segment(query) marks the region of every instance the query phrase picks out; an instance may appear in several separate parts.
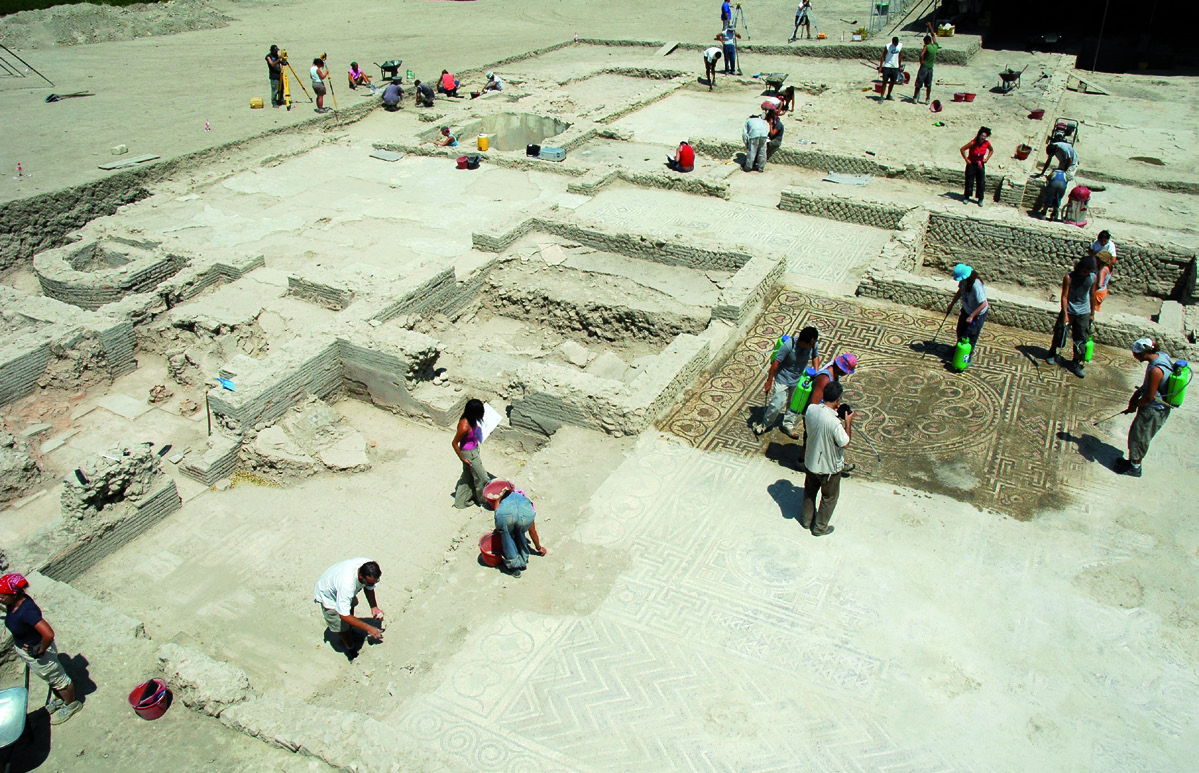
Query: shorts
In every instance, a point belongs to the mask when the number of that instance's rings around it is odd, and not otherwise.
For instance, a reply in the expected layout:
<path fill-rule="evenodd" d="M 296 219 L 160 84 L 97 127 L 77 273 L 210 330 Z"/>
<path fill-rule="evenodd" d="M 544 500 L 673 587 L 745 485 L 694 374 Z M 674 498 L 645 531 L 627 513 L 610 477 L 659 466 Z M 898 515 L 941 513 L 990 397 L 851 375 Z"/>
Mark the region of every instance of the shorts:
<path fill-rule="evenodd" d="M 52 643 L 41 656 L 35 657 L 19 647 L 15 648 L 19 656 L 28 664 L 30 671 L 46 682 L 55 690 L 64 690 L 72 684 L 57 656 L 56 645 Z"/>
<path fill-rule="evenodd" d="M 804 10 L 800 15 L 796 16 L 795 26 L 798 26 L 810 24 L 810 21 L 808 11 Z"/>
<path fill-rule="evenodd" d="M 897 83 L 899 76 L 899 68 L 894 68 L 884 67 L 882 71 L 883 81 L 884 85 Z"/>
<path fill-rule="evenodd" d="M 314 81 L 312 85 L 314 93 L 318 96 L 323 96 L 327 94 L 326 87 L 323 82 L 320 83 L 315 82 Z"/>
<path fill-rule="evenodd" d="M 927 89 L 931 89 L 933 78 L 933 68 L 924 66 L 920 66 L 915 81 L 915 89 L 918 90 L 923 87 Z"/>
<path fill-rule="evenodd" d="M 341 618 L 336 610 L 326 608 L 318 602 L 313 603 L 317 603 L 327 627 L 328 630 L 335 633 L 339 633 L 348 630 L 349 626 Z"/>

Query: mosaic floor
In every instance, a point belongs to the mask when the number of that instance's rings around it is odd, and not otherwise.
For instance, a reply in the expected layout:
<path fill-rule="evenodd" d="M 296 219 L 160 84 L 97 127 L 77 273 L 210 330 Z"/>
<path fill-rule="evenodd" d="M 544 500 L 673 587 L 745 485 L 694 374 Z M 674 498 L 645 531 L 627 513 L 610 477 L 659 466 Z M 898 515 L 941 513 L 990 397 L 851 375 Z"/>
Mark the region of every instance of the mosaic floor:
<path fill-rule="evenodd" d="M 942 317 L 917 310 L 783 291 L 770 304 L 744 344 L 711 378 L 700 382 L 694 394 L 661 424 L 696 447 L 748 456 L 762 454 L 788 462 L 798 459 L 801 447 L 778 431 L 754 438 L 748 423 L 762 411 L 765 364 L 778 336 L 812 324 L 821 331 L 825 357 L 849 350 L 859 355 L 859 370 L 845 382 L 846 400 L 856 409 L 855 436 L 846 460 L 858 464 L 858 474 L 941 494 L 1023 518 L 1075 496 L 1087 488 L 1089 461 L 1070 446 L 1090 430 L 1090 422 L 1124 407 L 1137 370 L 1111 350 L 1098 349 L 1085 381 L 1040 360 L 1047 337 L 990 324 L 983 331 L 975 364 L 963 374 L 950 373 L 945 365 L 956 317 L 952 315 L 936 346 L 923 355 Z M 881 462 L 863 440 L 872 441 L 882 458 Z"/>

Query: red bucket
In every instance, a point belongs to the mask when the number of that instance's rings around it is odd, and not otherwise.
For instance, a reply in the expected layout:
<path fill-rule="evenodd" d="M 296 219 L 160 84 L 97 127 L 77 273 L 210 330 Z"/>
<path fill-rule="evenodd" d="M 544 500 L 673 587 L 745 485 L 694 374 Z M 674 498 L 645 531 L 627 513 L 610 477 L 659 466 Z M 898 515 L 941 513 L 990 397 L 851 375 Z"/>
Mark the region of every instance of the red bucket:
<path fill-rule="evenodd" d="M 964 95 L 964 101 L 970 103 L 968 102 L 973 102 L 976 96 L 976 93 L 966 92 Z"/>
<path fill-rule="evenodd" d="M 166 683 L 159 679 L 152 679 L 137 686 L 129 695 L 128 699 L 129 703 L 140 717 L 147 720 L 153 720 L 162 716 L 168 710 L 171 700 L 171 693 Z"/>
<path fill-rule="evenodd" d="M 1035 109 L 1030 112 L 1028 118 L 1034 120 L 1042 120 L 1045 113 L 1045 109 Z"/>
<path fill-rule="evenodd" d="M 904 83 L 906 84 L 910 83 L 912 77 L 910 73 L 904 70 L 903 75 Z"/>
<path fill-rule="evenodd" d="M 468 160 L 467 156 L 459 156 L 457 159 L 457 169 L 466 169 L 468 164 Z"/>
<path fill-rule="evenodd" d="M 483 563 L 491 567 L 498 566 L 500 559 L 499 555 L 495 552 L 494 537 L 496 532 L 488 532 L 479 541 L 479 548 Z"/>
<path fill-rule="evenodd" d="M 965 92 L 958 92 L 953 94 L 953 102 L 963 102 L 965 98 Z"/>
<path fill-rule="evenodd" d="M 1017 147 L 1015 154 L 1015 158 L 1019 160 L 1024 160 L 1028 158 L 1032 150 L 1031 146 L 1024 144 L 1022 144 Z"/>
<path fill-rule="evenodd" d="M 873 84 L 875 92 L 882 95 L 885 91 L 885 84 L 881 82 L 877 82 Z"/>

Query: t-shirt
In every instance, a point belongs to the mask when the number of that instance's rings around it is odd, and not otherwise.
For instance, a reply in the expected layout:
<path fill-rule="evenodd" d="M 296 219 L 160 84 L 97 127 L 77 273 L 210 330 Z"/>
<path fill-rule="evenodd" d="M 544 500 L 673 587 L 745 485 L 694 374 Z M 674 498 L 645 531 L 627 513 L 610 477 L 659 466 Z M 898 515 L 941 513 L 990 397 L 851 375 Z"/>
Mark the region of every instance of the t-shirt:
<path fill-rule="evenodd" d="M 417 93 L 426 99 L 432 101 L 435 95 L 432 87 L 428 84 L 422 82 L 416 89 Z"/>
<path fill-rule="evenodd" d="M 268 70 L 271 80 L 276 80 L 280 79 L 282 68 L 282 64 L 281 59 L 277 58 L 272 64 L 272 55 L 270 53 L 265 57 L 268 64 Z"/>
<path fill-rule="evenodd" d="M 693 147 L 685 143 L 680 146 L 678 153 L 679 165 L 683 168 L 693 168 L 695 159 L 695 155 Z"/>
<path fill-rule="evenodd" d="M 716 61 L 721 56 L 722 52 L 719 47 L 710 47 L 704 51 L 704 57 L 707 62 L 711 63 Z"/>
<path fill-rule="evenodd" d="M 727 0 L 722 1 L 721 14 L 721 20 L 727 20 L 731 18 L 731 9 L 730 4 Z"/>
<path fill-rule="evenodd" d="M 384 88 L 382 95 L 382 101 L 385 105 L 394 106 L 399 104 L 402 93 L 402 89 L 397 83 L 392 83 Z"/>
<path fill-rule="evenodd" d="M 450 135 L 445 135 L 448 137 L 449 141 L 447 145 L 449 147 L 457 147 L 458 143 L 456 136 L 452 133 L 448 134 Z"/>
<path fill-rule="evenodd" d="M 40 645 L 43 636 L 34 627 L 43 620 L 42 612 L 36 603 L 30 598 L 26 597 L 22 603 L 14 610 L 8 613 L 5 619 L 5 624 L 11 633 L 17 646 L 27 650 L 29 646 Z"/>
<path fill-rule="evenodd" d="M 1072 146 L 1065 142 L 1054 142 L 1049 147 L 1049 153 L 1056 157 L 1059 163 L 1059 168 L 1067 167 L 1077 163 L 1077 156 L 1076 152 Z"/>
<path fill-rule="evenodd" d="M 363 74 L 361 69 L 356 69 L 352 68 L 348 70 L 349 77 L 356 80 L 361 78 Z"/>
<path fill-rule="evenodd" d="M 1067 312 L 1072 315 L 1091 314 L 1090 291 L 1094 283 L 1095 277 L 1093 273 L 1089 273 L 1080 279 L 1077 274 L 1071 272 L 1067 303 Z"/>
<path fill-rule="evenodd" d="M 722 41 L 725 46 L 735 46 L 736 35 L 735 28 L 730 26 L 721 31 L 721 36 Z"/>
<path fill-rule="evenodd" d="M 968 161 L 982 164 L 986 156 L 988 150 L 992 147 L 989 140 L 985 140 L 981 143 L 975 142 L 968 148 L 967 153 Z"/>
<path fill-rule="evenodd" d="M 752 116 L 747 121 L 743 130 L 743 140 L 747 141 L 750 139 L 767 137 L 769 132 L 769 126 L 764 119 L 757 116 Z"/>
<path fill-rule="evenodd" d="M 883 64 L 883 68 L 899 68 L 900 53 L 902 49 L 902 44 L 888 44 Z"/>
<path fill-rule="evenodd" d="M 771 137 L 771 142 L 779 143 L 783 140 L 784 128 L 783 121 L 777 115 L 770 121 L 770 127 L 773 133 Z"/>
<path fill-rule="evenodd" d="M 1111 254 L 1113 258 L 1118 257 L 1116 244 L 1113 240 L 1109 240 L 1106 245 L 1097 240 L 1093 242 L 1090 248 L 1091 251 L 1097 254 L 1102 251 L 1106 251 Z"/>
<path fill-rule="evenodd" d="M 797 7 L 796 14 L 795 13 L 797 20 L 805 16 L 810 9 L 810 5 L 802 1 Z"/>
<path fill-rule="evenodd" d="M 815 342 L 810 349 L 802 346 L 797 339 L 791 337 L 782 343 L 774 358 L 779 365 L 775 378 L 783 386 L 793 386 L 797 384 L 812 359 L 819 356 L 819 341 Z"/>
<path fill-rule="evenodd" d="M 959 283 L 959 287 L 962 291 L 961 302 L 961 310 L 968 315 L 971 314 L 987 300 L 984 287 L 982 282 L 976 279 L 968 290 L 965 286 L 968 280 L 963 280 Z"/>
<path fill-rule="evenodd" d="M 457 88 L 457 84 L 453 74 L 446 73 L 441 76 L 441 81 L 443 89 L 449 91 Z"/>
<path fill-rule="evenodd" d="M 924 51 L 924 59 L 922 65 L 931 69 L 935 64 L 937 54 L 939 50 L 939 46 L 936 42 L 927 44 Z"/>
<path fill-rule="evenodd" d="M 494 76 L 488 83 L 484 88 L 490 88 L 496 90 L 503 90 L 503 80 L 498 76 Z"/>
<path fill-rule="evenodd" d="M 804 465 L 808 471 L 817 474 L 829 475 L 840 472 L 844 466 L 844 449 L 850 441 L 849 435 L 838 418 L 835 410 L 822 403 L 809 405 L 804 414 L 807 437 L 805 445 Z"/>
<path fill-rule="evenodd" d="M 318 579 L 314 591 L 314 600 L 327 609 L 334 610 L 340 615 L 349 616 L 351 612 L 351 604 L 355 596 L 365 587 L 373 590 L 374 586 L 365 586 L 358 579 L 358 572 L 361 566 L 371 560 L 363 557 L 346 560 L 331 567 Z"/>

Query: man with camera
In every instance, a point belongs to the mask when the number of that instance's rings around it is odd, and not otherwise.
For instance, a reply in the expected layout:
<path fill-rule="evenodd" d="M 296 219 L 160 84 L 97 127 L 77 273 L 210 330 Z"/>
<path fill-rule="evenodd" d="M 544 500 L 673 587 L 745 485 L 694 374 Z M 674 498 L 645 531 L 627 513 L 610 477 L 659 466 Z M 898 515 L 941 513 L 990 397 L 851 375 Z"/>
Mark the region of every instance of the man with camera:
<path fill-rule="evenodd" d="M 840 484 L 844 468 L 844 451 L 851 439 L 853 410 L 848 404 L 842 404 L 843 387 L 839 381 L 831 380 L 823 388 L 820 403 L 813 401 L 804 412 L 807 435 L 804 458 L 806 471 L 803 502 L 800 518 L 801 524 L 815 536 L 830 534 L 834 529 L 829 523 L 838 499 Z M 818 493 L 820 497 L 819 508 L 816 501 Z"/>

